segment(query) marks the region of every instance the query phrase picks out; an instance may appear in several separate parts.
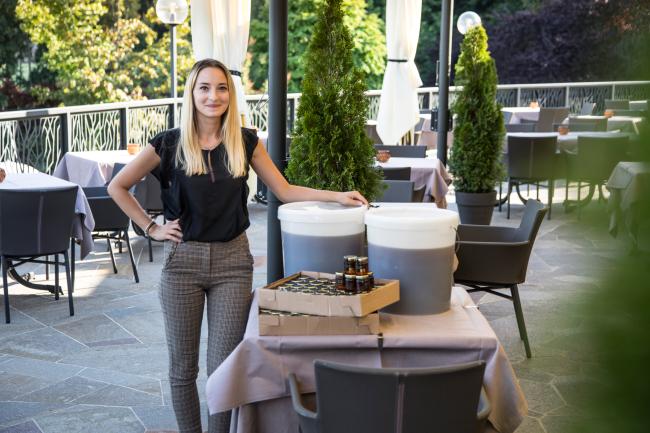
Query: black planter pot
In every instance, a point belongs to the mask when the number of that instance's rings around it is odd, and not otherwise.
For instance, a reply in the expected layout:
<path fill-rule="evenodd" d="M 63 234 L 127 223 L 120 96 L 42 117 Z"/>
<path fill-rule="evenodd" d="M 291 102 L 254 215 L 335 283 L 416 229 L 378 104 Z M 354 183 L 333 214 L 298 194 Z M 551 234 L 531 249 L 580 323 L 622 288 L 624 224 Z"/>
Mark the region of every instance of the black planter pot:
<path fill-rule="evenodd" d="M 471 224 L 488 225 L 490 224 L 493 211 L 496 200 L 496 191 L 492 191 L 487 193 L 468 193 L 456 191 L 455 194 L 461 224 Z"/>

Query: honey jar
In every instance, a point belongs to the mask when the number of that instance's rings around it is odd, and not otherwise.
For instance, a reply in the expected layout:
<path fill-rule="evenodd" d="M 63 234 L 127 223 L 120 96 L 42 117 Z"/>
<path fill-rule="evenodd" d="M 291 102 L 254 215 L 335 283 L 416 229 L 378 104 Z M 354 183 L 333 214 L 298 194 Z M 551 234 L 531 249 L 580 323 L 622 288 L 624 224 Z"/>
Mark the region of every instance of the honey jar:
<path fill-rule="evenodd" d="M 345 291 L 349 293 L 352 293 L 356 292 L 356 275 L 345 274 L 344 279 L 345 277 Z"/>
<path fill-rule="evenodd" d="M 336 272 L 335 275 L 335 286 L 337 290 L 346 290 L 345 280 L 344 275 L 342 272 Z"/>
<path fill-rule="evenodd" d="M 356 275 L 356 266 L 357 256 L 353 255 L 348 255 L 344 256 L 344 273 L 350 275 Z"/>
<path fill-rule="evenodd" d="M 358 257 L 357 257 L 355 265 L 356 267 L 356 274 L 359 275 L 365 275 L 369 272 L 368 265 L 368 257 L 362 256 Z"/>
<path fill-rule="evenodd" d="M 366 275 L 357 275 L 356 278 L 356 293 L 363 293 L 368 291 L 369 290 L 368 285 L 368 276 Z"/>
<path fill-rule="evenodd" d="M 368 284 L 369 290 L 373 290 L 375 286 L 374 275 L 375 274 L 371 271 L 370 270 L 367 274 L 368 280 Z"/>

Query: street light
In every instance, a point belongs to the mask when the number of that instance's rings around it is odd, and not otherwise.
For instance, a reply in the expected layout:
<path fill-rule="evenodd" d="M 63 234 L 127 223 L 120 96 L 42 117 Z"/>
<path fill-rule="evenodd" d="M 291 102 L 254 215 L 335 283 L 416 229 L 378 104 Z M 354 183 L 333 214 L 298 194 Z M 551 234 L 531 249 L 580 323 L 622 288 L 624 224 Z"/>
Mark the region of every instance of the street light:
<path fill-rule="evenodd" d="M 481 25 L 481 19 L 479 15 L 472 11 L 466 11 L 460 15 L 457 21 L 457 28 L 460 33 L 464 35 L 470 28 Z"/>
<path fill-rule="evenodd" d="M 170 65 L 171 87 L 171 98 L 176 99 L 177 95 L 176 64 L 176 26 L 183 23 L 187 17 L 188 13 L 188 6 L 186 0 L 157 0 L 156 5 L 156 13 L 159 19 L 164 23 L 170 26 L 170 42 L 171 60 Z"/>

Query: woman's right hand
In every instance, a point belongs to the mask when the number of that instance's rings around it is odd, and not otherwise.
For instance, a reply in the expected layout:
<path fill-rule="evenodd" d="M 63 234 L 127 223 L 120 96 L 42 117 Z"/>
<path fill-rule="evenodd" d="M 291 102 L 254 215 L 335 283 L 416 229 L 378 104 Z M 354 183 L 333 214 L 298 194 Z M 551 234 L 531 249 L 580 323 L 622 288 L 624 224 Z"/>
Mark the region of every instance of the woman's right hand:
<path fill-rule="evenodd" d="M 157 241 L 161 241 L 168 240 L 181 243 L 183 235 L 179 223 L 179 219 L 167 222 L 163 225 L 154 224 L 149 231 L 149 236 L 153 239 Z"/>

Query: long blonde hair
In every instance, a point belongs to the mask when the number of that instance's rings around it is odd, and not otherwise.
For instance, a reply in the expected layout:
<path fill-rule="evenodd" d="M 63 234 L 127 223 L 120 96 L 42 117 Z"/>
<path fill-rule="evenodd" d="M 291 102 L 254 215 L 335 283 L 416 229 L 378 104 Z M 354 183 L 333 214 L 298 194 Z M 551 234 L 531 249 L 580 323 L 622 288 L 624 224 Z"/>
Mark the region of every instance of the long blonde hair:
<path fill-rule="evenodd" d="M 193 92 L 199 73 L 206 68 L 217 68 L 223 71 L 227 79 L 229 98 L 229 105 L 221 119 L 221 131 L 222 143 L 225 147 L 228 171 L 234 177 L 241 177 L 247 173 L 245 148 L 242 137 L 240 119 L 238 113 L 237 98 L 233 81 L 229 69 L 222 63 L 213 59 L 204 59 L 195 63 L 190 72 L 185 84 L 180 123 L 180 140 L 176 153 L 176 165 L 184 170 L 187 176 L 207 174 L 208 170 L 203 158 L 198 138 L 196 108 L 194 103 Z"/>

